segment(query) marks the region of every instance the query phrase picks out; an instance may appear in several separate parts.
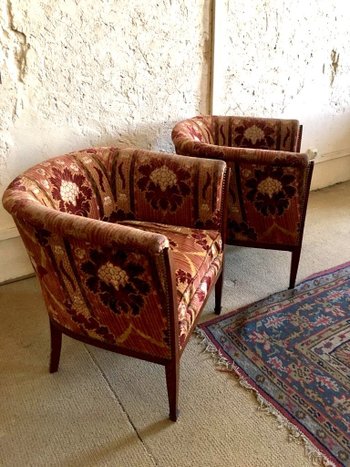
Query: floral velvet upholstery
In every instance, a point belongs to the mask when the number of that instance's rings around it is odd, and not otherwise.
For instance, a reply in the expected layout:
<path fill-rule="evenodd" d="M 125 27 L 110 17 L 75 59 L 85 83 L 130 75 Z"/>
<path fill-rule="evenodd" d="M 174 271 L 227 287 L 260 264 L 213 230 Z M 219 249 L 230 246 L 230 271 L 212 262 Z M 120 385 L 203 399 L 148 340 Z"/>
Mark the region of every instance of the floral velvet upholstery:
<path fill-rule="evenodd" d="M 285 151 L 290 152 L 300 152 L 302 133 L 302 127 L 297 120 L 235 116 L 198 116 L 179 122 L 175 127 L 173 133 L 173 140 L 175 144 L 185 144 L 184 140 L 188 139 L 188 144 L 191 141 L 221 146 L 241 148 L 248 148 Z"/>
<path fill-rule="evenodd" d="M 305 217 L 312 172 L 312 164 L 305 154 L 299 154 L 302 129 L 297 120 L 276 119 L 245 117 L 199 116 L 177 123 L 172 132 L 172 138 L 178 154 L 225 160 L 231 170 L 229 189 L 228 211 L 226 243 L 245 246 L 286 250 L 292 252 L 290 287 L 294 287 L 301 248 Z"/>
<path fill-rule="evenodd" d="M 176 420 L 178 361 L 211 290 L 220 276 L 218 297 L 221 293 L 222 281 L 224 210 L 226 166 L 222 161 L 206 160 L 133 149 L 103 148 L 92 148 L 53 158 L 28 170 L 12 182 L 5 192 L 3 199 L 4 206 L 13 216 L 39 280 L 50 318 L 52 345 L 51 368 L 58 367 L 59 350 L 53 348 L 60 332 L 105 348 L 166 365 L 171 419 Z"/>

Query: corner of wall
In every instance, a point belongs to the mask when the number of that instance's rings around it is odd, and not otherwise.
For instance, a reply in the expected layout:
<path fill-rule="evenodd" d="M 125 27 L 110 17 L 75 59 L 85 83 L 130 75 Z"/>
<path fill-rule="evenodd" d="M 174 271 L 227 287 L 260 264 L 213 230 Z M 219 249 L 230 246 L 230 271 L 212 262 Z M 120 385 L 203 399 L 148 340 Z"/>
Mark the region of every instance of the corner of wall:
<path fill-rule="evenodd" d="M 320 161 L 315 160 L 315 164 L 314 168 L 312 181 L 311 186 L 311 190 L 316 190 L 324 188 L 332 185 L 350 180 L 350 154 L 339 158 L 329 159 L 324 161 L 320 160 Z"/>
<path fill-rule="evenodd" d="M 27 254 L 21 239 L 16 228 L 3 229 L 0 233 L 0 256 L 1 260 L 0 277 L 0 284 L 14 280 L 18 280 L 20 278 L 29 276 L 34 274 L 34 271 Z"/>

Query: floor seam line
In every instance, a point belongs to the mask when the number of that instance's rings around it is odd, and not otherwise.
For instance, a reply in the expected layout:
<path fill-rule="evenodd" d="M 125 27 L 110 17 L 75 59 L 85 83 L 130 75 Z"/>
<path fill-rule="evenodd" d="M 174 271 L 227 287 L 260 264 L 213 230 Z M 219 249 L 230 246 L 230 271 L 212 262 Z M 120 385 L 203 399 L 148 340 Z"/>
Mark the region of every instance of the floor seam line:
<path fill-rule="evenodd" d="M 106 375 L 91 352 L 85 343 L 84 346 L 93 363 L 95 364 L 106 383 L 109 389 L 120 406 L 124 414 L 132 428 L 135 432 L 142 445 L 148 456 L 152 461 L 155 466 L 158 466 L 158 464 L 152 453 L 150 452 L 141 436 L 140 435 L 135 425 L 132 421 L 130 417 L 120 399 L 110 383 Z"/>

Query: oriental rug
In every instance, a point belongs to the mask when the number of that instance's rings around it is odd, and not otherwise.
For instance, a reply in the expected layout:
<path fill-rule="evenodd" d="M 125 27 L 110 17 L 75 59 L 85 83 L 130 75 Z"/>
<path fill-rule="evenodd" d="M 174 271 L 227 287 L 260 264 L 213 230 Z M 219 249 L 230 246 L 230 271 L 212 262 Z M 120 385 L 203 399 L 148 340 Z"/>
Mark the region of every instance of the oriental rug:
<path fill-rule="evenodd" d="M 263 300 L 199 325 L 198 333 L 203 336 L 208 350 L 213 352 L 219 357 L 218 361 L 227 365 L 238 375 L 242 384 L 256 392 L 259 401 L 267 410 L 278 416 L 294 435 L 304 440 L 308 453 L 325 465 L 350 466 L 350 262 L 336 268 L 311 276 L 294 289 L 277 293 Z"/>

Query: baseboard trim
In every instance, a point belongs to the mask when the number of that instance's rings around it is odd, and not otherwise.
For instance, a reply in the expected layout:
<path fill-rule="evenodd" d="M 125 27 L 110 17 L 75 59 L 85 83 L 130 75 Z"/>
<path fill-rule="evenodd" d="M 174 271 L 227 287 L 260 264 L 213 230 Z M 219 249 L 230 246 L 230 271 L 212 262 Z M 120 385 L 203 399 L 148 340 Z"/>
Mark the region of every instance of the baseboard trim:
<path fill-rule="evenodd" d="M 315 160 L 315 164 L 321 163 L 345 157 L 349 157 L 350 155 L 350 150 L 348 147 L 347 149 L 339 150 L 323 154 L 320 154 Z"/>
<path fill-rule="evenodd" d="M 11 283 L 20 281 L 34 277 L 35 277 L 35 272 L 18 277 L 11 279 L 10 279 L 0 282 L 0 287 Z"/>
<path fill-rule="evenodd" d="M 14 225 L 13 227 L 9 227 L 4 229 L 0 229 L 0 242 L 3 241 L 13 238 L 19 237 L 19 233 L 16 227 Z"/>
<path fill-rule="evenodd" d="M 33 268 L 23 244 L 22 240 L 18 234 L 14 235 L 17 229 L 6 229 L 6 231 L 1 232 L 0 251 L 0 284 L 11 282 L 18 279 L 33 275 L 34 271 Z"/>
<path fill-rule="evenodd" d="M 324 188 L 332 185 L 350 180 L 350 154 L 341 154 L 338 151 L 338 156 L 329 159 L 325 158 L 315 159 L 315 164 L 314 168 L 312 181 L 311 186 L 311 190 L 315 190 Z"/>

